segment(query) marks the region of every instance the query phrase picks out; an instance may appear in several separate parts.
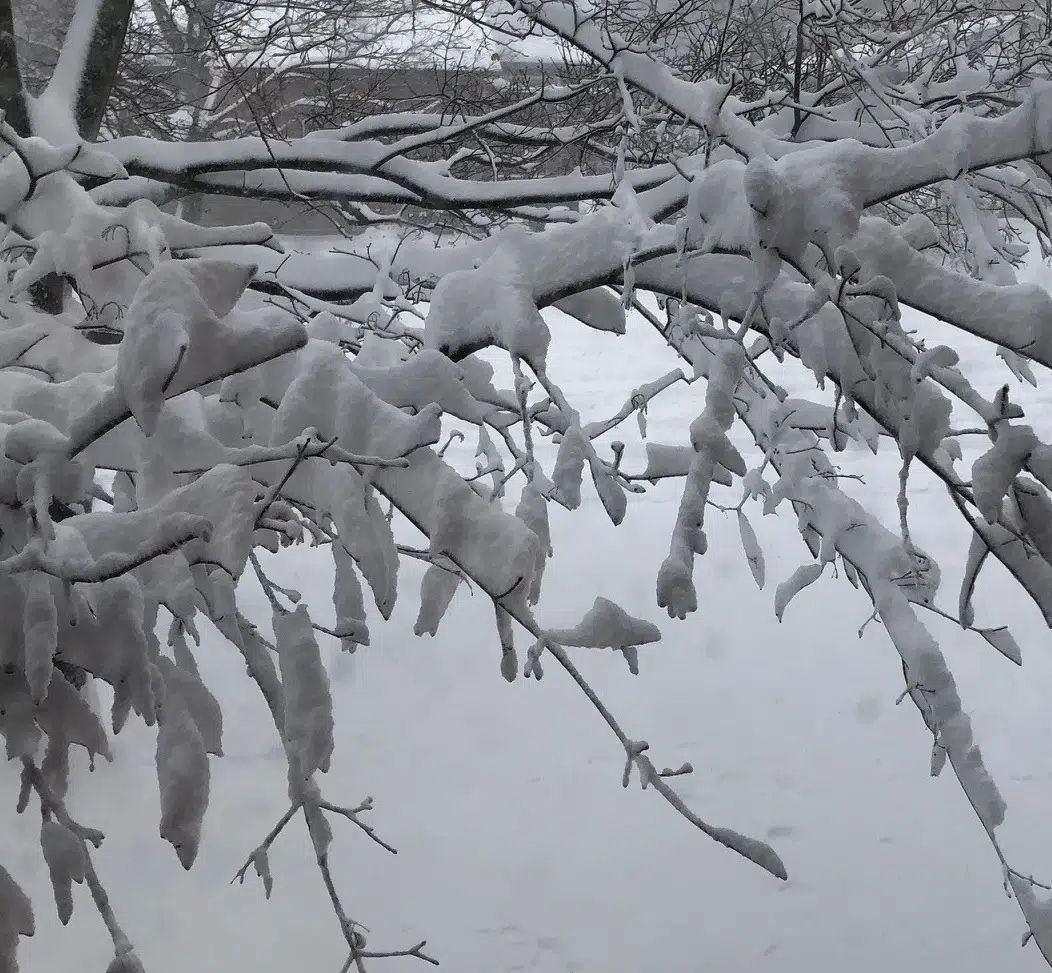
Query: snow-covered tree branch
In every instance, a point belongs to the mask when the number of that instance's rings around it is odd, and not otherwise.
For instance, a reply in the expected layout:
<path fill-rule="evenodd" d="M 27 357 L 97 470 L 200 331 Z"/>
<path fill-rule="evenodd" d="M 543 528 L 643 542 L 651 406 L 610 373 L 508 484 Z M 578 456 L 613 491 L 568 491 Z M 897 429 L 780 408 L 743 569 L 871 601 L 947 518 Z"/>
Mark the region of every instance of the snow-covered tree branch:
<path fill-rule="evenodd" d="M 496 45 L 543 36 L 565 55 L 560 74 L 510 94 L 492 73 L 493 101 L 361 113 L 295 138 L 237 116 L 230 37 L 266 55 L 270 80 L 319 56 L 348 62 L 374 49 L 395 58 L 411 12 L 194 4 L 80 0 L 48 86 L 32 96 L 12 55 L 10 3 L 0 0 L 0 255 L 0 584 L 6 616 L 20 621 L 0 641 L 0 736 L 22 768 L 15 809 L 41 813 L 40 847 L 63 924 L 84 882 L 114 944 L 110 973 L 144 968 L 93 863 L 105 855 L 105 821 L 86 826 L 66 803 L 76 747 L 110 760 L 112 738 L 132 716 L 155 729 L 161 835 L 187 870 L 197 858 L 214 773 L 222 774 L 224 703 L 204 683 L 197 660 L 205 620 L 220 632 L 265 701 L 288 766 L 288 809 L 244 860 L 271 893 L 270 846 L 301 819 L 352 969 L 394 955 L 434 963 L 424 944 L 373 948 L 331 869 L 332 822 L 343 818 L 387 851 L 394 848 L 363 817 L 374 805 L 323 793 L 324 775 L 340 754 L 323 640 L 354 653 L 394 611 L 403 559 L 425 561 L 415 632 L 434 634 L 462 585 L 492 603 L 494 676 L 541 678 L 549 665 L 567 675 L 624 752 L 624 786 L 636 779 L 709 838 L 784 880 L 787 868 L 768 844 L 712 822 L 674 788 L 691 767 L 664 768 L 581 673 L 579 654 L 609 648 L 638 674 L 661 630 L 592 590 L 581 600 L 578 625 L 546 625 L 543 574 L 559 538 L 548 513 L 581 506 L 585 471 L 615 526 L 648 484 L 675 479 L 682 487 L 664 561 L 653 565 L 654 608 L 684 623 L 711 596 L 694 582 L 710 509 L 733 512 L 753 578 L 784 577 L 772 597 L 777 618 L 831 565 L 867 596 L 923 723 L 934 775 L 948 762 L 991 845 L 1036 946 L 1052 966 L 1052 906 L 999 838 L 1006 805 L 977 744 L 949 662 L 923 621 L 937 613 L 1021 665 L 1023 653 L 1001 618 L 977 623 L 972 594 L 986 560 L 999 560 L 1052 627 L 1052 431 L 1030 426 L 1009 385 L 985 388 L 968 375 L 953 344 L 928 345 L 903 319 L 918 310 L 986 343 L 1019 381 L 1052 367 L 1052 296 L 1016 278 L 1026 254 L 1052 249 L 1052 99 L 1048 12 L 1030 1 L 974 6 L 953 0 L 598 5 L 557 0 L 520 0 L 512 7 L 425 3 L 432 24 L 453 13 Z M 653 326 L 685 367 L 639 378 L 617 414 L 588 421 L 559 360 L 549 307 L 623 345 L 629 316 Z M 194 84 L 187 124 L 100 140 L 123 51 L 149 27 Z M 327 253 L 288 247 L 264 223 L 204 228 L 162 207 L 177 193 L 353 206 L 360 225 Z M 961 591 L 947 604 L 938 563 L 914 539 L 910 492 L 919 466 L 936 476 L 971 550 Z M 641 471 L 610 435 L 633 416 L 645 441 L 647 406 L 684 383 L 702 386 L 677 443 L 648 442 Z M 332 625 L 316 602 L 270 578 L 262 554 L 309 542 L 333 560 Z M 854 497 L 835 457 L 853 440 L 898 473 L 897 522 L 885 524 Z M 0 867 L 0 971 L 14 970 L 18 938 L 34 933 L 33 909 L 12 871 Z M 767 564 L 751 520 L 793 513 L 803 541 L 800 564 Z M 789 397 L 778 379 L 788 360 L 804 364 L 816 381 L 812 398 Z M 466 432 L 478 438 L 475 470 L 460 469 L 446 449 Z M 264 592 L 272 632 L 244 609 L 244 577 Z M 552 165 L 567 146 L 582 154 L 573 172 Z M 108 728 L 90 700 L 100 688 L 111 708 Z M 508 365 L 513 388 L 498 388 L 493 358 Z M 336 45 L 348 23 L 361 27 L 358 46 Z"/>

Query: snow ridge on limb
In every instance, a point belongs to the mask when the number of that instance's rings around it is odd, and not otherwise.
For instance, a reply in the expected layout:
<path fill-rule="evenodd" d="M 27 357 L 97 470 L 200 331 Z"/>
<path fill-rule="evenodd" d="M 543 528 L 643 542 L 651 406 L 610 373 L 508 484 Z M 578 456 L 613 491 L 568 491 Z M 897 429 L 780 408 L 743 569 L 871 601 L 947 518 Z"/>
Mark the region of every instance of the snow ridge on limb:
<path fill-rule="evenodd" d="M 693 580 L 694 554 L 703 555 L 708 547 L 704 527 L 705 511 L 715 470 L 720 466 L 739 476 L 746 474 L 745 462 L 727 436 L 735 417 L 734 398 L 748 359 L 744 349 L 734 341 L 722 343 L 706 389 L 705 409 L 690 426 L 690 437 L 695 454 L 688 470 L 668 556 L 659 570 L 657 581 L 657 600 L 659 606 L 666 609 L 670 617 L 684 618 L 699 607 Z"/>
<path fill-rule="evenodd" d="M 918 596 L 918 587 L 909 580 L 919 572 L 916 549 L 912 550 L 839 488 L 835 479 L 801 467 L 799 458 L 821 450 L 814 435 L 794 430 L 766 452 L 772 467 L 784 477 L 791 476 L 794 484 L 792 502 L 803 537 L 819 536 L 827 557 L 837 553 L 860 576 L 902 661 L 907 682 L 907 691 L 933 735 L 933 773 L 947 759 L 981 822 L 1013 888 L 1029 928 L 1045 955 L 1051 945 L 1029 881 L 1009 866 L 995 833 L 1007 811 L 1005 803 L 973 737 L 969 718 L 963 709 L 950 668 L 937 643 L 917 617 L 913 602 L 929 603 L 930 595 Z M 757 373 L 740 386 L 736 412 L 760 445 L 766 442 L 772 416 L 779 407 L 779 399 L 772 387 Z M 706 373 L 719 367 L 721 345 L 733 341 L 729 336 L 724 342 L 696 338 L 686 347 L 672 339 L 673 346 Z M 797 569 L 812 580 L 821 570 L 820 563 Z M 1026 896 L 1015 886 L 1026 887 Z"/>
<path fill-rule="evenodd" d="M 838 304 L 827 301 L 812 308 L 812 288 L 783 278 L 766 292 L 765 301 L 792 321 L 809 321 L 820 326 L 820 358 L 811 362 L 841 389 L 850 389 L 851 410 L 843 411 L 822 438 L 830 438 L 837 427 L 875 443 L 859 422 L 860 414 L 886 435 L 894 436 L 904 447 L 912 424 L 920 418 L 925 401 L 938 406 L 948 393 L 979 415 L 982 421 L 1009 429 L 1009 437 L 1025 433 L 1012 433 L 997 402 L 983 398 L 956 369 L 932 365 L 918 383 L 914 367 L 922 353 L 914 347 L 881 295 L 877 304 L 868 296 L 865 277 L 859 277 L 858 297 L 853 300 L 846 289 L 841 291 Z M 745 266 L 745 258 L 715 253 L 692 259 L 687 280 L 671 258 L 650 261 L 636 270 L 641 284 L 665 294 L 684 294 L 699 306 L 717 308 L 730 318 L 745 318 L 753 301 L 755 277 Z M 931 413 L 925 433 L 910 447 L 917 459 L 942 480 L 953 497 L 970 507 L 972 499 L 946 450 L 949 412 L 942 405 Z M 1045 562 L 1024 568 L 1025 547 L 993 544 L 990 551 L 1009 569 L 1052 624 L 1049 588 L 1039 578 Z M 1028 469 L 1041 471 L 1040 461 L 1047 448 L 1035 438 L 1026 461 Z M 794 355 L 803 354 L 798 330 L 790 334 L 787 346 Z M 773 330 L 763 321 L 754 321 L 754 328 L 769 337 Z M 689 357 L 695 344 L 688 342 L 683 349 Z M 1009 416 L 1022 414 L 1009 403 Z"/>
<path fill-rule="evenodd" d="M 302 355 L 299 375 L 288 388 L 274 421 L 273 437 L 283 442 L 292 432 L 314 427 L 325 438 L 337 437 L 343 448 L 389 459 L 403 459 L 406 464 L 373 470 L 370 483 L 432 540 L 432 556 L 445 555 L 483 585 L 493 597 L 530 589 L 537 560 L 537 537 L 519 520 L 477 495 L 451 467 L 426 447 L 439 439 L 438 410 L 433 406 L 411 417 L 378 397 L 359 380 L 351 364 L 332 344 L 326 349 L 314 346 Z"/>

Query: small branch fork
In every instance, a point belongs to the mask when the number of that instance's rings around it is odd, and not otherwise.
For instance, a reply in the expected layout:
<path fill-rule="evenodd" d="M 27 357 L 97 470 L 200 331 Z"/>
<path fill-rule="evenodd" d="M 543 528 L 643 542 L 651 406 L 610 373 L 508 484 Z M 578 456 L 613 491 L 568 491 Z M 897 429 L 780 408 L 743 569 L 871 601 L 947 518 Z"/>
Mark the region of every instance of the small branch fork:
<path fill-rule="evenodd" d="M 319 835 L 320 830 L 328 830 L 323 813 L 339 815 L 354 824 L 372 841 L 390 854 L 397 854 L 397 849 L 379 836 L 372 825 L 362 819 L 361 815 L 373 809 L 373 800 L 369 796 L 354 807 L 339 806 L 323 799 L 310 797 L 308 793 L 314 789 L 307 787 L 307 796 L 292 802 L 272 829 L 251 853 L 230 882 L 243 884 L 250 868 L 254 867 L 263 880 L 266 893 L 269 898 L 271 886 L 268 858 L 271 847 L 286 827 L 298 813 L 302 812 L 316 850 L 316 862 L 350 951 L 340 973 L 345 973 L 353 967 L 364 972 L 366 960 L 396 957 L 413 957 L 432 965 L 439 965 L 438 961 L 423 951 L 427 941 L 422 941 L 409 948 L 387 951 L 366 950 L 365 928 L 346 915 L 329 866 L 327 849 L 328 839 Z"/>
<path fill-rule="evenodd" d="M 613 715 L 570 658 L 564 647 L 548 641 L 544 645 L 582 691 L 620 741 L 626 753 L 626 763 L 622 783 L 627 788 L 632 766 L 637 766 L 643 788 L 651 786 L 683 817 L 711 839 L 750 860 L 782 880 L 787 879 L 788 875 L 783 864 L 775 853 L 765 846 L 761 850 L 760 843 L 728 829 L 711 825 L 695 814 L 669 784 L 667 778 L 691 773 L 693 769 L 690 764 L 685 764 L 676 770 L 665 769 L 658 772 L 646 753 L 650 746 L 644 741 L 635 741 L 629 738 Z"/>
<path fill-rule="evenodd" d="M 84 867 L 84 878 L 94 903 L 111 938 L 115 956 L 123 958 L 127 971 L 143 970 L 133 945 L 116 918 L 107 893 L 95 868 L 90 848 L 99 849 L 104 839 L 104 832 L 80 824 L 70 817 L 62 800 L 53 793 L 43 773 L 31 757 L 22 757 L 22 790 L 18 810 L 23 812 L 28 803 L 29 791 L 35 792 L 38 797 L 42 818 L 52 817 L 70 832 L 81 845 Z"/>

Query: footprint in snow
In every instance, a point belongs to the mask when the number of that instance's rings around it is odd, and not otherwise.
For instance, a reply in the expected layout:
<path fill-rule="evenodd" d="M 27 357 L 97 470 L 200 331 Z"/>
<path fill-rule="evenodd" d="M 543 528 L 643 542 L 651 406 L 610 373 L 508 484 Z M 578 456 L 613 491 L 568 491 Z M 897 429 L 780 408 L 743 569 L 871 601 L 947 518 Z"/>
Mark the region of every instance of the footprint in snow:
<path fill-rule="evenodd" d="M 857 702 L 855 708 L 855 719 L 860 724 L 873 724 L 880 718 L 882 711 L 882 703 L 878 696 L 872 695 L 866 695 Z"/>

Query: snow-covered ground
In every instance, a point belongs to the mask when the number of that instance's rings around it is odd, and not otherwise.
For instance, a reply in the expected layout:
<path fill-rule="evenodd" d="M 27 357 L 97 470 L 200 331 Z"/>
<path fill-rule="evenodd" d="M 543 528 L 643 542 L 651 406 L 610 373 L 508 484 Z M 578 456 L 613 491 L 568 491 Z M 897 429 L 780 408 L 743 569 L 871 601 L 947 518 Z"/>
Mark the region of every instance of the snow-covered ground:
<path fill-rule="evenodd" d="M 334 871 L 350 913 L 371 928 L 373 948 L 404 947 L 425 938 L 444 968 L 461 973 L 727 973 L 922 970 L 1023 973 L 1044 968 L 1033 945 L 1021 950 L 1022 917 L 1002 891 L 1000 867 L 952 775 L 929 779 L 929 737 L 911 704 L 894 705 L 903 683 L 897 655 L 875 623 L 857 636 L 870 611 L 864 595 L 828 575 L 796 597 L 779 625 L 772 609 L 773 587 L 809 557 L 788 515 L 765 519 L 748 507 L 766 554 L 768 587 L 760 593 L 749 574 L 733 517 L 709 513 L 710 550 L 698 565 L 700 610 L 686 622 L 671 622 L 655 607 L 654 584 L 676 509 L 678 487 L 666 483 L 635 499 L 621 528 L 611 528 L 589 485 L 581 511 L 553 514 L 557 553 L 546 575 L 541 621 L 571 626 L 601 593 L 662 627 L 664 642 L 641 650 L 641 674 L 632 678 L 620 656 L 579 650 L 582 668 L 632 736 L 646 738 L 659 768 L 692 761 L 696 773 L 676 782 L 700 816 L 773 842 L 790 871 L 790 882 L 779 882 L 703 837 L 651 792 L 620 788 L 623 753 L 581 692 L 552 664 L 542 682 L 502 680 L 491 607 L 462 588 L 435 639 L 412 637 L 420 565 L 402 563 L 399 607 L 387 626 L 373 620 L 373 645 L 333 665 L 338 734 L 334 767 L 322 783 L 329 800 L 352 804 L 372 794 L 377 832 L 400 851 L 391 857 L 346 822 L 335 821 Z M 285 767 L 268 714 L 231 648 L 209 632 L 202 673 L 225 705 L 227 756 L 214 764 L 212 805 L 198 862 L 187 874 L 158 835 L 152 733 L 134 724 L 117 739 L 116 762 L 79 777 L 70 799 L 76 818 L 107 831 L 98 869 L 149 973 L 336 971 L 346 955 L 301 823 L 280 838 L 270 858 L 276 889 L 268 903 L 254 877 L 240 888 L 229 879 L 285 810 Z M 1011 624 L 1025 657 L 1020 671 L 974 634 L 935 624 L 991 768 L 1009 804 L 1003 840 L 1015 867 L 1052 880 L 1052 732 L 1052 638 L 999 566 L 986 566 L 976 601 L 977 624 Z M 551 370 L 588 421 L 614 414 L 634 387 L 676 366 L 676 360 L 639 321 L 624 338 L 596 334 L 556 316 Z M 108 938 L 83 889 L 70 927 L 59 928 L 37 842 L 37 815 L 13 819 L 4 811 L 0 858 L 34 897 L 39 933 L 23 943 L 22 966 L 29 973 L 103 970 L 110 954 Z M 968 535 L 941 488 L 917 472 L 911 519 L 917 541 L 942 561 L 944 604 L 953 611 Z M 866 475 L 846 488 L 895 525 L 896 454 L 887 443 L 879 461 L 858 452 L 840 457 L 846 470 Z M 649 436 L 657 442 L 684 443 L 686 423 L 700 410 L 703 388 L 679 385 L 650 407 Z M 281 555 L 275 572 L 318 605 L 330 599 L 329 557 L 298 548 Z M 1011 377 L 989 348 L 964 337 L 962 367 L 987 394 Z M 1024 390 L 1011 381 L 1037 431 L 1052 432 L 1052 391 Z M 809 394 L 813 384 L 801 371 L 780 378 L 791 392 Z M 270 624 L 265 599 L 250 589 L 246 603 L 260 623 Z M 618 431 L 639 464 L 639 434 L 632 419 Z M 17 774 L 2 766 L 0 792 L 13 804 Z M 374 967 L 400 973 L 420 963 L 386 959 Z M 452 447 L 469 464 L 474 440 Z M 946 332 L 917 319 L 934 338 Z"/>

